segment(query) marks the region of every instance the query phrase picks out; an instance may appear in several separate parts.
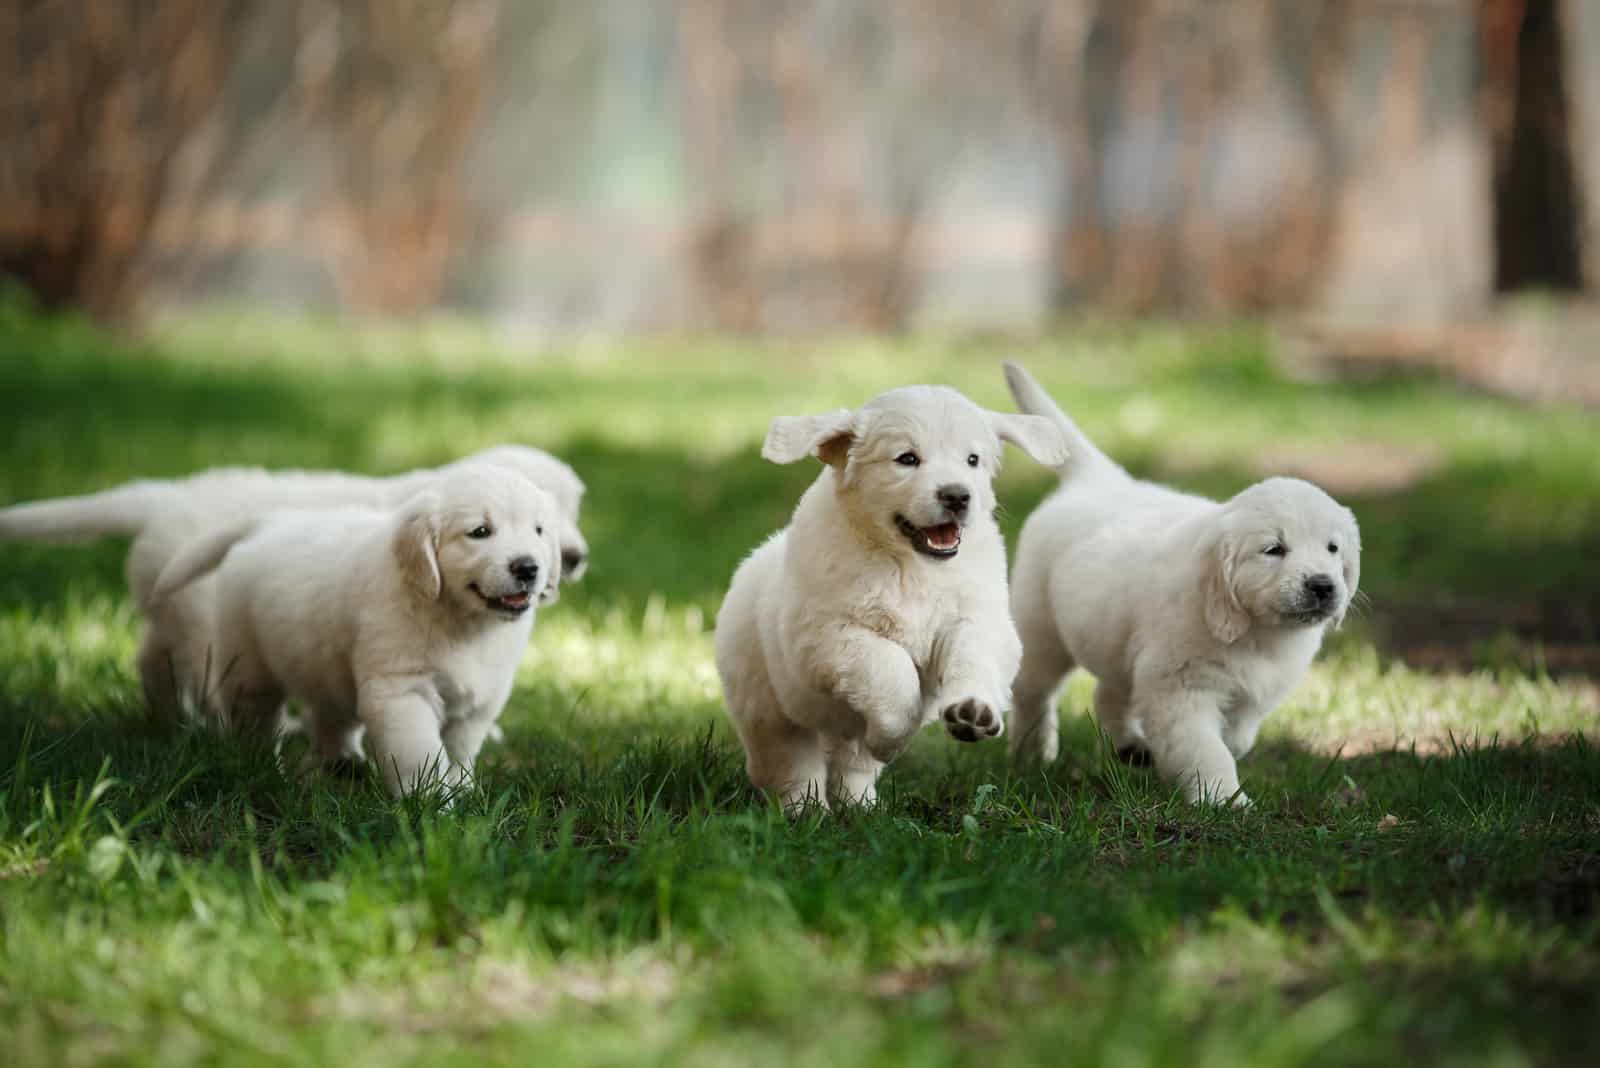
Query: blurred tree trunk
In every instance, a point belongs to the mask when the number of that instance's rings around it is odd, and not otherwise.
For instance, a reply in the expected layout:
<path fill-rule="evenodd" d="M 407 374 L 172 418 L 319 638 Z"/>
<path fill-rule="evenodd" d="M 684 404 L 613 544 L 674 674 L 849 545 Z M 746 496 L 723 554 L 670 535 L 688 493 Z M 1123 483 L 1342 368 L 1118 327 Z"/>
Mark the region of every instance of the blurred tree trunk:
<path fill-rule="evenodd" d="M 1480 0 L 1480 26 L 1486 113 L 1494 148 L 1495 286 L 1501 292 L 1530 287 L 1577 291 L 1582 286 L 1581 219 L 1572 148 L 1572 128 L 1567 90 L 1561 5 L 1555 0 Z"/>
<path fill-rule="evenodd" d="M 1136 314 L 1160 308 L 1240 313 L 1299 306 L 1318 298 L 1347 253 L 1358 272 L 1381 258 L 1382 213 L 1393 212 L 1437 245 L 1439 228 L 1461 222 L 1399 206 L 1428 180 L 1422 174 L 1462 141 L 1456 123 L 1471 104 L 1456 45 L 1470 25 L 1473 0 L 1295 0 L 1081 0 L 1047 7 L 1041 35 L 1041 106 L 1053 119 L 1064 172 L 1051 246 L 1054 302 L 1058 308 L 1089 302 Z M 1535 93 L 1529 113 L 1551 118 L 1550 92 Z M 1517 183 L 1521 199 L 1550 166 Z M 1541 205 L 1553 195 L 1544 190 L 1532 199 Z"/>
<path fill-rule="evenodd" d="M 918 0 L 841 10 L 799 0 L 753 5 L 730 0 L 675 0 L 681 132 L 689 190 L 689 260 L 694 311 L 720 329 L 748 331 L 797 320 L 880 330 L 902 329 L 911 310 L 925 184 L 941 159 L 919 160 L 914 136 L 901 136 L 912 122 L 892 127 L 881 139 L 862 136 L 862 129 L 881 119 L 865 96 L 905 79 L 933 100 L 947 71 L 946 53 L 971 43 L 960 37 L 962 5 L 954 0 Z M 846 60 L 827 50 L 829 40 L 859 50 Z"/>
<path fill-rule="evenodd" d="M 146 280 L 140 267 L 147 240 L 165 212 L 184 211 L 186 205 L 170 203 L 175 159 L 217 102 L 237 38 L 230 31 L 242 7 L 224 0 L 163 0 L 155 5 L 122 0 L 10 0 L 0 12 L 0 145 L 0 275 L 22 283 L 47 307 L 77 307 L 102 320 L 124 319 L 133 309 Z"/>
<path fill-rule="evenodd" d="M 19 280 L 49 307 L 78 307 L 103 320 L 130 315 L 147 283 L 158 232 L 181 244 L 219 190 L 213 173 L 230 165 L 247 141 L 266 129 L 304 159 L 274 158 L 275 182 L 294 182 L 328 156 L 332 172 L 313 196 L 309 248 L 325 257 L 342 306 L 361 313 L 415 313 L 441 301 L 449 266 L 470 227 L 464 166 L 488 91 L 499 0 L 299 0 L 288 9 L 252 5 L 245 0 L 13 0 L 0 10 L 0 144 L 0 275 Z M 265 31 L 291 70 L 254 87 L 238 113 L 210 121 L 226 98 L 230 74 L 249 37 Z"/>
<path fill-rule="evenodd" d="M 1043 99 L 1042 109 L 1052 122 L 1064 169 L 1050 249 L 1051 302 L 1060 309 L 1081 301 L 1104 273 L 1109 244 L 1102 216 L 1099 174 L 1109 119 L 1104 105 L 1111 76 L 1108 44 L 1104 39 L 1111 31 L 1101 0 L 1083 0 L 1047 6 L 1040 35 L 1038 92 Z"/>
<path fill-rule="evenodd" d="M 727 0 L 676 0 L 681 120 L 689 186 L 690 242 L 689 257 L 695 301 L 716 327 L 744 332 L 758 327 L 761 305 L 754 285 L 753 238 L 734 201 L 736 170 L 734 145 L 739 133 L 737 124 L 742 70 L 731 38 L 734 12 Z"/>
<path fill-rule="evenodd" d="M 298 98 L 314 122 L 329 130 L 339 159 L 331 207 L 333 231 L 324 238 L 342 305 L 361 313 L 412 314 L 436 304 L 443 294 L 447 269 L 469 228 L 464 164 L 488 94 L 499 0 L 308 0 L 301 9 L 303 42 L 297 62 Z"/>

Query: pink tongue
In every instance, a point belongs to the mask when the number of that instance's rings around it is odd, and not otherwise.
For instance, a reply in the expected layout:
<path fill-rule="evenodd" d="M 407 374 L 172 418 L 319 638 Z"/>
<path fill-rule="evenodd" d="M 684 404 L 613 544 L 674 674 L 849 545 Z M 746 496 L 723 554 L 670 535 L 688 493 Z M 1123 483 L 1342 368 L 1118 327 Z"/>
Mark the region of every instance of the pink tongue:
<path fill-rule="evenodd" d="M 527 594 L 511 594 L 501 598 L 502 602 L 508 606 L 517 607 L 527 604 L 529 599 Z"/>
<path fill-rule="evenodd" d="M 959 527 L 954 523 L 925 528 L 923 534 L 928 544 L 932 548 L 943 551 L 956 547 L 960 541 Z"/>

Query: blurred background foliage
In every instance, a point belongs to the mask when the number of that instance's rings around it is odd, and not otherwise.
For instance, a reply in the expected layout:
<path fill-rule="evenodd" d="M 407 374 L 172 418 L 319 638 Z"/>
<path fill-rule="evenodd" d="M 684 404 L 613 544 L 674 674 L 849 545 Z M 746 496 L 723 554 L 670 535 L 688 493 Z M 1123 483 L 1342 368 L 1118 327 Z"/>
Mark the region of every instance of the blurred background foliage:
<path fill-rule="evenodd" d="M 1600 223 L 1600 6 L 1584 0 L 895 0 L 867 5 L 811 0 L 594 0 L 580 5 L 543 0 L 15 0 L 0 10 L 0 267 L 51 306 L 72 305 L 114 322 L 153 308 L 215 298 L 391 317 L 450 307 L 551 330 L 684 328 L 894 330 L 927 324 L 1034 329 L 1068 310 L 1229 314 L 1306 312 L 1362 321 L 1432 321 L 1481 313 L 1505 290 L 1591 291 L 1600 277 L 1591 237 Z M 1473 348 L 1430 336 L 1399 348 Z"/>

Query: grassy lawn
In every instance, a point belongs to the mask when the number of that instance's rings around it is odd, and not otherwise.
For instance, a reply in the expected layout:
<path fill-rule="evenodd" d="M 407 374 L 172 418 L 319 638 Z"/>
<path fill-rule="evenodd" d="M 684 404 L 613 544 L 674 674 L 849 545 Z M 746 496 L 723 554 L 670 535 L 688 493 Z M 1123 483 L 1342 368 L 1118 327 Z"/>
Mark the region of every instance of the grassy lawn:
<path fill-rule="evenodd" d="M 0 303 L 0 503 L 233 462 L 397 472 L 507 440 L 548 446 L 586 478 L 590 577 L 541 614 L 496 746 L 485 751 L 478 787 L 447 812 L 433 796 L 392 803 L 375 782 L 286 778 L 269 754 L 202 733 L 164 738 L 146 729 L 132 661 L 137 624 L 121 583 L 123 545 L 6 548 L 0 555 L 0 1045 L 9 1063 L 554 1064 L 1200 1064 L 1591 1063 L 1600 1042 L 1600 701 L 1584 674 L 1547 676 L 1527 646 L 1475 639 L 1448 674 L 1409 668 L 1385 637 L 1385 618 L 1416 620 L 1454 599 L 1570 607 L 1580 646 L 1600 590 L 1600 418 L 1529 410 L 1425 380 L 1310 386 L 1281 380 L 1254 330 L 1083 327 L 1048 341 L 526 343 L 460 323 L 355 333 L 304 322 L 192 320 L 136 343 Z M 999 743 L 962 747 L 932 729 L 888 772 L 877 808 L 789 822 L 748 789 L 710 665 L 710 619 L 738 558 L 783 521 L 815 468 L 764 465 L 756 453 L 769 416 L 851 405 L 894 383 L 945 381 L 1000 407 L 1000 357 L 1020 357 L 1106 447 L 1136 468 L 1206 492 L 1227 493 L 1272 468 L 1322 472 L 1362 520 L 1370 614 L 1345 627 L 1240 769 L 1257 807 L 1245 813 L 1186 810 L 1147 775 L 1106 760 L 1087 714 L 1091 683 L 1077 678 L 1064 700 L 1062 760 L 1047 772 L 1013 772 Z M 999 487 L 1008 535 L 1051 486 L 1046 475 L 1013 452 Z"/>

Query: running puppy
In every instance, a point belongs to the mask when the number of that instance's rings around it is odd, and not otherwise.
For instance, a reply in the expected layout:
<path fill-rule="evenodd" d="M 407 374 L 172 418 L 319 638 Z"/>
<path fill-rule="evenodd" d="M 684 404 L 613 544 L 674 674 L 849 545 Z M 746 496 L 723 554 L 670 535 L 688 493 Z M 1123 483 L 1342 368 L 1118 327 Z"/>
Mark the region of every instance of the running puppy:
<path fill-rule="evenodd" d="M 989 413 L 948 387 L 912 386 L 887 392 L 854 411 L 774 419 L 761 452 L 766 459 L 783 465 L 814 455 L 826 466 L 801 499 L 789 527 L 769 539 L 739 566 L 716 620 L 715 651 L 726 703 L 746 754 L 748 775 L 757 787 L 777 794 L 788 810 L 806 802 L 871 802 L 879 773 L 926 723 L 942 718 L 952 736 L 969 742 L 999 734 L 1021 648 L 1007 609 L 1004 545 L 993 519 L 992 479 L 1000 466 L 1001 440 L 1011 441 L 1041 463 L 1056 464 L 1066 457 L 1062 436 L 1045 418 Z"/>
<path fill-rule="evenodd" d="M 446 467 L 378 479 L 333 471 L 273 471 L 257 468 L 219 468 L 183 479 L 137 481 L 89 495 L 28 503 L 0 509 L 0 539 L 65 542 L 117 535 L 133 537 L 126 567 L 130 592 L 146 623 L 137 655 L 137 664 L 149 706 L 161 717 L 173 721 L 184 711 L 203 704 L 205 692 L 216 680 L 219 666 L 209 641 L 217 629 L 209 580 L 204 579 L 157 605 L 151 595 L 158 577 L 181 547 L 203 534 L 280 509 L 359 507 L 393 509 L 429 480 L 465 464 L 488 463 L 517 472 L 554 496 L 561 513 L 555 520 L 561 542 L 565 580 L 577 580 L 585 569 L 589 549 L 576 523 L 585 486 L 569 466 L 548 453 L 530 447 L 507 445 L 490 448 Z"/>
<path fill-rule="evenodd" d="M 209 697 L 213 716 L 239 730 L 269 736 L 277 731 L 284 699 L 298 697 L 316 761 L 358 758 L 363 727 L 391 791 L 402 794 L 435 768 L 448 784 L 465 781 L 487 733 L 503 707 L 534 622 L 534 602 L 554 601 L 561 575 L 560 510 L 551 496 L 514 472 L 485 465 L 461 465 L 433 479 L 394 512 L 359 509 L 278 512 L 206 534 L 180 549 L 155 584 L 151 597 L 158 604 L 215 570 L 213 589 L 219 683 Z"/>
<path fill-rule="evenodd" d="M 1162 778 L 1181 785 L 1191 801 L 1250 803 L 1240 789 L 1235 761 L 1250 751 L 1262 720 L 1303 677 L 1329 626 L 1341 622 L 1358 587 L 1360 537 L 1354 515 L 1312 484 L 1291 478 L 1268 478 L 1221 504 L 1133 478 L 1090 443 L 1025 370 L 1008 362 L 1005 377 L 1020 410 L 1051 418 L 1067 438 L 1073 459 L 1057 469 L 1062 487 L 1029 517 L 1020 536 L 1012 585 L 1012 611 L 1024 645 L 1010 745 L 1014 756 L 1050 761 L 1058 754 L 1056 693 L 1075 663 L 1096 676 L 1095 711 L 1100 724 L 1126 759 L 1150 756 Z"/>

